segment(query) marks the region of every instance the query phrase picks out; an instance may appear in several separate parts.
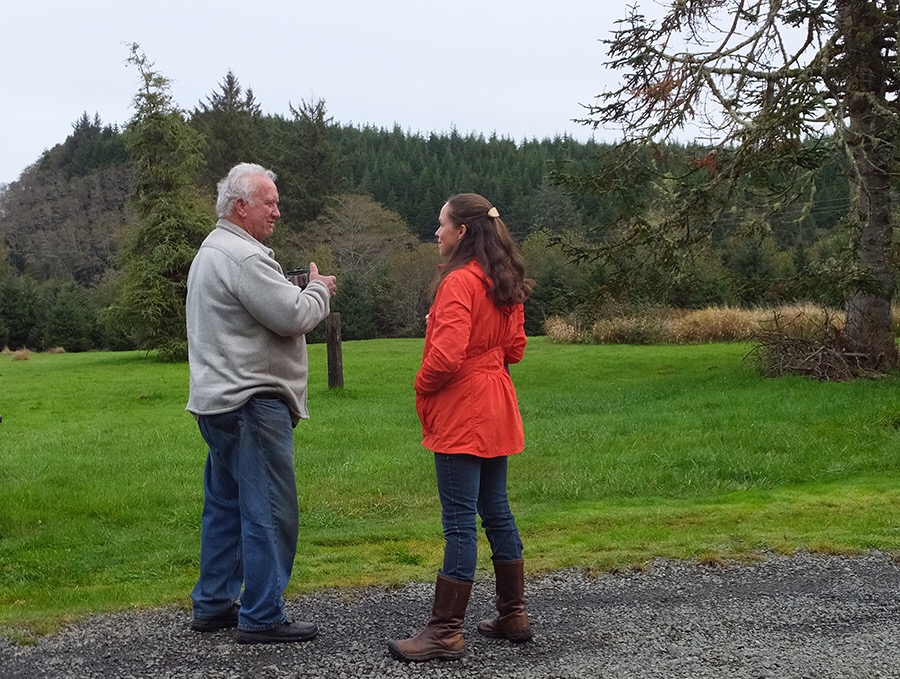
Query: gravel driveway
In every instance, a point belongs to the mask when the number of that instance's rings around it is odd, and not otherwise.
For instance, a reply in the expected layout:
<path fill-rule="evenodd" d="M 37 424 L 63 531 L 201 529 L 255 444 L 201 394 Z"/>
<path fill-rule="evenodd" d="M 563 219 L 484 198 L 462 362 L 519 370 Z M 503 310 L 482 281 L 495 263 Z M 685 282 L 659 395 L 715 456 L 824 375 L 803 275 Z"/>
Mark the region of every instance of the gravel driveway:
<path fill-rule="evenodd" d="M 393 590 L 375 588 L 319 593 L 288 601 L 289 613 L 319 622 L 321 633 L 315 641 L 301 644 L 242 646 L 234 643 L 232 630 L 206 635 L 189 631 L 190 611 L 175 607 L 92 618 L 26 647 L 0 638 L 0 676 L 7 678 L 84 677 L 426 677 L 542 678 L 611 677 L 846 678 L 900 677 L 900 566 L 888 554 L 874 553 L 851 557 L 821 556 L 800 553 L 789 557 L 766 554 L 760 563 L 711 566 L 657 559 L 644 571 L 590 577 L 580 572 L 562 572 L 527 581 L 526 590 L 536 635 L 534 642 L 515 647 L 507 642 L 481 638 L 474 629 L 477 620 L 491 613 L 492 581 L 476 581 L 466 625 L 468 655 L 461 661 L 404 665 L 388 657 L 386 641 L 417 632 L 429 611 L 433 584 L 416 584 Z"/>

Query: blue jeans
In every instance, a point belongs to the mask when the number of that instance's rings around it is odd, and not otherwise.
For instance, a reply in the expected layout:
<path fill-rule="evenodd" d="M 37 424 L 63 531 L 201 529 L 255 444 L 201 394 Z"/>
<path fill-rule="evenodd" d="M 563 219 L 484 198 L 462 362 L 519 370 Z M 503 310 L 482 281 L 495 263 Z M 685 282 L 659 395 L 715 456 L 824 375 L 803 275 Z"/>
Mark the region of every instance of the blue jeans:
<path fill-rule="evenodd" d="M 480 515 L 491 548 L 493 561 L 510 561 L 522 559 L 522 544 L 515 520 L 510 509 L 507 494 L 508 457 L 484 458 L 470 455 L 435 453 L 437 482 L 442 508 L 442 521 L 445 543 L 443 575 L 459 580 L 474 581 L 477 557 L 477 537 L 476 514 Z"/>
<path fill-rule="evenodd" d="M 200 576 L 191 594 L 196 618 L 210 618 L 223 614 L 239 597 L 241 602 L 238 628 L 254 632 L 277 627 L 286 620 L 283 595 L 290 579 L 297 546 L 299 519 L 293 449 L 293 427 L 289 411 L 283 400 L 254 398 L 239 409 L 227 413 L 199 416 L 199 429 L 209 448 L 204 475 L 204 503 L 202 517 Z"/>

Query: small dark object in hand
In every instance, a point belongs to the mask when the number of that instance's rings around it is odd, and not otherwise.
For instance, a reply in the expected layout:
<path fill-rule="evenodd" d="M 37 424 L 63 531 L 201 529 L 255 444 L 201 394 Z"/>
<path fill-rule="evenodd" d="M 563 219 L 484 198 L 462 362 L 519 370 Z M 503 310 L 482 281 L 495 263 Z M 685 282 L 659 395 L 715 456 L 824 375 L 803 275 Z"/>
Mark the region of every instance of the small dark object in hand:
<path fill-rule="evenodd" d="M 286 272 L 285 276 L 292 284 L 296 285 L 302 289 L 305 288 L 308 283 L 308 271 L 304 268 L 295 268 Z"/>

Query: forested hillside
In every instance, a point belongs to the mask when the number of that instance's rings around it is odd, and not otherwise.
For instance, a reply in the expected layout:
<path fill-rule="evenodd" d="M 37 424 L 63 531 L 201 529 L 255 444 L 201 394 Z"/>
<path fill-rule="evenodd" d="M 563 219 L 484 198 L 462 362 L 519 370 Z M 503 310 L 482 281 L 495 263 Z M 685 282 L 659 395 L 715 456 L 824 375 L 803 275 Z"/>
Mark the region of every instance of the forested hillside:
<path fill-rule="evenodd" d="M 711 304 L 759 305 L 801 299 L 832 302 L 840 295 L 819 273 L 842 246 L 837 227 L 848 210 L 847 183 L 837 163 L 821 174 L 815 204 L 784 213 L 776 221 L 750 224 L 745 215 L 727 213 L 717 224 L 711 241 L 682 256 L 677 267 L 660 270 L 642 264 L 640 248 L 634 250 L 638 274 L 624 286 L 602 263 L 577 258 L 578 244 L 601 241 L 614 226 L 615 209 L 588 191 L 568 193 L 551 180 L 551 174 L 587 172 L 604 146 L 566 138 L 519 140 L 448 133 L 424 135 L 402 131 L 336 124 L 328 115 L 324 102 L 303 102 L 286 117 L 263 114 L 253 95 L 229 73 L 210 97 L 184 116 L 187 123 L 202 135 L 204 162 L 194 182 L 208 204 L 210 229 L 214 222 L 214 184 L 236 162 L 248 160 L 272 167 L 278 174 L 283 220 L 270 243 L 285 268 L 314 261 L 343 280 L 335 308 L 343 314 L 345 339 L 420 335 L 437 258 L 433 237 L 438 212 L 446 196 L 470 190 L 491 198 L 523 247 L 537 289 L 527 308 L 528 332 L 540 334 L 547 314 L 577 314 L 585 318 L 621 305 L 660 304 L 696 307 Z M 5 257 L 0 258 L 0 346 L 42 348 L 130 347 L 134 342 L 128 328 L 118 327 L 102 311 L 114 305 L 120 288 L 121 251 L 136 226 L 129 200 L 133 172 L 122 131 L 86 114 L 73 124 L 73 134 L 45 153 L 12 184 L 0 188 L 0 229 Z M 666 206 L 650 195 L 644 197 L 648 219 Z"/>

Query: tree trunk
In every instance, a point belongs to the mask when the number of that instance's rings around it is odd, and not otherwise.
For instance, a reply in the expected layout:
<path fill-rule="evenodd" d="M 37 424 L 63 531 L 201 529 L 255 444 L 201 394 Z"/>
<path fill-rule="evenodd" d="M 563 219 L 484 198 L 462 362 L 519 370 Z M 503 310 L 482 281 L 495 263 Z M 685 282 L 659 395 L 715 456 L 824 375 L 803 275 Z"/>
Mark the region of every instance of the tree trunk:
<path fill-rule="evenodd" d="M 896 367 L 898 354 L 893 332 L 891 310 L 894 284 L 892 258 L 891 176 L 893 167 L 891 148 L 895 140 L 891 139 L 892 120 L 883 112 L 890 109 L 885 96 L 886 66 L 882 48 L 885 44 L 885 26 L 875 15 L 874 3 L 855 0 L 836 0 L 843 36 L 853 36 L 837 69 L 846 89 L 850 124 L 847 140 L 855 165 L 852 183 L 860 229 L 856 255 L 861 284 L 847 293 L 845 334 L 849 350 L 859 354 L 867 367 L 880 369 Z"/>

